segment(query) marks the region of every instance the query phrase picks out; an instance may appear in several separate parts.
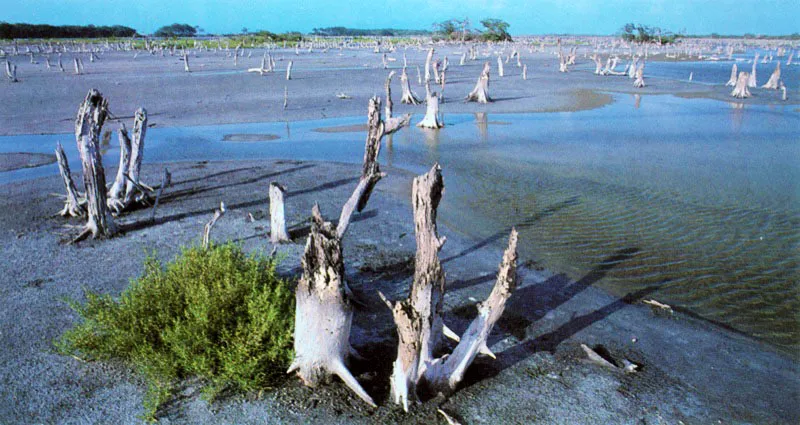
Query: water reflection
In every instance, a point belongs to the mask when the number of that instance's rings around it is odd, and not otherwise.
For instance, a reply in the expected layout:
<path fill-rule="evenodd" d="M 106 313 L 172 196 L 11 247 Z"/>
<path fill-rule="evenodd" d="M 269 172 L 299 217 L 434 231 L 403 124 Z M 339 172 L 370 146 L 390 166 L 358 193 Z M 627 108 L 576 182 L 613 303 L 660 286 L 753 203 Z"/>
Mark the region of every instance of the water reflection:
<path fill-rule="evenodd" d="M 744 114 L 744 103 L 729 103 L 732 109 L 731 121 L 732 125 L 732 129 L 734 133 L 739 133 L 742 127 L 743 120 Z"/>
<path fill-rule="evenodd" d="M 640 108 L 641 96 L 640 94 L 634 94 L 634 107 L 635 109 L 639 109 Z"/>
<path fill-rule="evenodd" d="M 480 140 L 483 142 L 488 142 L 488 118 L 487 113 L 483 112 L 477 112 L 474 114 L 475 118 L 475 122 L 480 136 Z"/>

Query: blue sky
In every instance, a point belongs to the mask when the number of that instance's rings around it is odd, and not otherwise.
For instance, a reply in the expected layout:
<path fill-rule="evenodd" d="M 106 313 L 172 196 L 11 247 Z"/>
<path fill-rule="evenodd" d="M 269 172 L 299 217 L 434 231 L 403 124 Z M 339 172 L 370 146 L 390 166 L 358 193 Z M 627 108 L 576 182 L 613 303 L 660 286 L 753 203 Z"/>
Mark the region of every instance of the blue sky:
<path fill-rule="evenodd" d="M 160 26 L 177 22 L 197 25 L 212 33 L 239 32 L 244 26 L 251 31 L 262 29 L 278 32 L 294 30 L 309 33 L 313 27 L 342 26 L 364 28 L 387 28 L 430 29 L 432 23 L 447 19 L 468 17 L 476 28 L 482 18 L 497 17 L 509 22 L 511 34 L 573 33 L 578 34 L 612 34 L 627 21 L 658 26 L 675 31 L 685 30 L 692 34 L 708 34 L 714 32 L 722 34 L 785 34 L 800 32 L 800 0 L 547 0 L 535 1 L 513 0 L 375 0 L 371 1 L 331 0 L 260 1 L 206 0 L 0 0 L 0 21 L 59 24 L 127 25 L 143 33 L 151 33 Z"/>

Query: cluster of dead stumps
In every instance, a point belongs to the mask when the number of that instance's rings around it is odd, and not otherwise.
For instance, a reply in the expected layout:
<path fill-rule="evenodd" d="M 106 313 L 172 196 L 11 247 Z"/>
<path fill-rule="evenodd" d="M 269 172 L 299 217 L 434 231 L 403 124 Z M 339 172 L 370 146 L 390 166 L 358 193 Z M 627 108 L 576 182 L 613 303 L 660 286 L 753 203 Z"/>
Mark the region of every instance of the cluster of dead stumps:
<path fill-rule="evenodd" d="M 144 145 L 147 126 L 147 111 L 140 107 L 134 115 L 133 138 L 130 137 L 124 124 L 120 123 L 118 134 L 120 146 L 120 160 L 116 177 L 109 189 L 107 185 L 100 150 L 100 139 L 103 126 L 109 115 L 108 102 L 97 90 L 91 89 L 79 108 L 75 123 L 75 137 L 81 161 L 85 193 L 79 193 L 72 178 L 66 155 L 60 143 L 56 147 L 56 155 L 60 173 L 66 189 L 65 205 L 59 214 L 64 217 L 86 217 L 87 221 L 81 232 L 72 242 L 77 242 L 91 235 L 95 237 L 111 237 L 120 230 L 113 218 L 139 207 L 153 205 L 153 215 L 163 191 L 170 183 L 170 172 L 165 169 L 161 184 L 154 188 L 140 181 L 140 172 L 144 151 Z"/>
<path fill-rule="evenodd" d="M 480 354 L 492 355 L 485 344 L 489 334 L 502 313 L 507 300 L 517 286 L 516 261 L 517 232 L 512 230 L 494 288 L 487 299 L 478 305 L 478 316 L 460 338 L 447 328 L 443 319 L 443 299 L 445 292 L 445 274 L 437 254 L 446 241 L 437 234 L 437 210 L 444 188 L 440 165 L 435 164 L 430 171 L 413 179 L 412 198 L 417 246 L 414 278 L 408 298 L 394 303 L 380 295 L 393 313 L 399 339 L 398 352 L 391 377 L 391 398 L 407 411 L 411 402 L 416 401 L 420 392 L 449 393 L 455 390 L 472 361 Z M 357 187 L 343 207 L 336 226 L 325 220 L 317 206 L 313 207 L 311 229 L 301 261 L 303 272 L 296 291 L 295 357 L 288 371 L 297 374 L 306 385 L 315 386 L 336 375 L 364 401 L 373 406 L 374 402 L 345 366 L 348 357 L 356 354 L 350 343 L 350 334 L 353 311 L 349 290 L 344 274 L 342 239 L 346 233 L 353 212 L 364 208 L 375 186 L 383 176 L 377 161 L 382 138 L 386 133 L 387 124 L 380 117 L 380 99 L 372 98 L 369 103 L 368 130 L 362 174 Z M 440 348 L 445 336 L 459 341 L 453 353 L 435 358 L 434 353 Z"/>
<path fill-rule="evenodd" d="M 446 240 L 437 233 L 437 209 L 443 193 L 444 185 L 440 166 L 436 163 L 429 172 L 414 178 L 412 194 L 417 246 L 414 278 L 408 298 L 394 303 L 380 295 L 393 313 L 399 338 L 398 352 L 391 378 L 392 399 L 407 411 L 420 393 L 452 393 L 461 381 L 466 370 L 479 354 L 494 356 L 487 347 L 486 341 L 494 325 L 502 314 L 507 300 L 517 286 L 517 232 L 512 230 L 492 292 L 484 302 L 477 304 L 478 315 L 460 339 L 443 321 L 443 300 L 445 292 L 445 275 L 438 254 Z M 349 342 L 353 312 L 351 292 L 345 279 L 342 243 L 354 212 L 364 210 L 376 184 L 386 175 L 380 169 L 378 161 L 382 137 L 408 122 L 407 117 L 391 124 L 381 118 L 381 100 L 374 96 L 368 103 L 368 133 L 361 177 L 354 191 L 342 208 L 337 226 L 325 220 L 318 206 L 312 209 L 311 228 L 301 260 L 302 274 L 297 284 L 294 345 L 295 357 L 288 371 L 297 374 L 307 386 L 316 386 L 337 376 L 371 407 L 376 405 L 346 367 L 347 357 L 358 356 Z M 119 128 L 120 166 L 114 183 L 107 189 L 99 148 L 102 127 L 109 114 L 107 100 L 94 88 L 87 95 L 78 112 L 75 133 L 82 164 L 85 193 L 79 193 L 72 179 L 64 151 L 59 144 L 56 151 L 67 194 L 62 216 L 87 216 L 85 228 L 73 242 L 88 237 L 112 237 L 119 231 L 113 217 L 136 207 L 157 203 L 162 191 L 169 183 L 168 171 L 158 189 L 151 188 L 138 181 L 147 122 L 146 112 L 142 109 L 136 112 L 132 141 L 123 125 Z M 274 243 L 288 240 L 284 221 L 283 186 L 272 182 L 270 189 L 271 238 Z M 203 244 L 208 246 L 212 227 L 226 212 L 222 203 L 204 229 Z M 450 355 L 435 357 L 446 336 L 459 342 Z M 387 99 L 387 112 L 391 112 L 391 102 Z"/>

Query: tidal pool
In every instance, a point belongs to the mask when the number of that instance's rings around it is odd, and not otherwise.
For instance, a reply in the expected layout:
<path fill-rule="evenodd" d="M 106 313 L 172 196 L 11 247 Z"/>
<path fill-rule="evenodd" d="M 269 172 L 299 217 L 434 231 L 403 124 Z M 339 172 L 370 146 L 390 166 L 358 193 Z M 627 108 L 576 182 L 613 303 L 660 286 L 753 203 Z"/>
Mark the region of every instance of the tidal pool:
<path fill-rule="evenodd" d="M 520 230 L 520 259 L 622 295 L 646 288 L 656 289 L 650 297 L 795 352 L 800 346 L 800 291 L 798 287 L 800 228 L 800 115 L 794 106 L 760 106 L 667 96 L 614 95 L 614 103 L 599 109 L 577 112 L 506 115 L 497 114 L 445 115 L 446 127 L 438 131 L 407 128 L 385 139 L 380 161 L 421 174 L 435 162 L 442 163 L 446 189 L 439 216 L 453 228 L 475 239 L 475 250 L 487 244 L 502 244 L 511 225 Z M 148 129 L 145 154 L 146 162 L 288 158 L 292 159 L 361 162 L 365 132 L 319 132 L 314 129 L 362 125 L 365 117 L 339 119 Z M 80 170 L 72 134 L 0 136 L 0 152 L 52 152 L 56 141 L 63 142 L 74 170 Z M 57 173 L 56 165 L 0 173 L 0 184 Z M 224 142 L 225 134 L 275 134 L 281 138 L 252 144 Z M 105 151 L 104 163 L 115 166 L 118 153 L 113 143 Z"/>

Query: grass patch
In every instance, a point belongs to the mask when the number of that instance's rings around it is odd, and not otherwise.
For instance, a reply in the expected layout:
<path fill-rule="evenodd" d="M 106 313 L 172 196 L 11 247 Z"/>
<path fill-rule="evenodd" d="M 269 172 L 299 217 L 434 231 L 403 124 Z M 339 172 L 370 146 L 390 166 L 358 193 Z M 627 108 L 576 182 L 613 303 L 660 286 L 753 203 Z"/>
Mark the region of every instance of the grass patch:
<path fill-rule="evenodd" d="M 94 360 L 117 358 L 133 364 L 147 381 L 148 389 L 145 398 L 146 418 L 152 419 L 161 405 L 170 399 L 182 379 L 199 376 L 204 382 L 203 393 L 210 401 L 224 389 L 247 391 L 266 388 L 282 380 L 292 356 L 294 297 L 291 283 L 278 277 L 275 270 L 276 262 L 261 254 L 248 255 L 237 245 L 231 243 L 223 245 L 213 245 L 206 249 L 199 247 L 184 248 L 177 258 L 164 266 L 152 256 L 147 258 L 143 275 L 133 280 L 118 299 L 87 291 L 85 304 L 69 301 L 82 320 L 55 342 L 60 352 Z"/>

